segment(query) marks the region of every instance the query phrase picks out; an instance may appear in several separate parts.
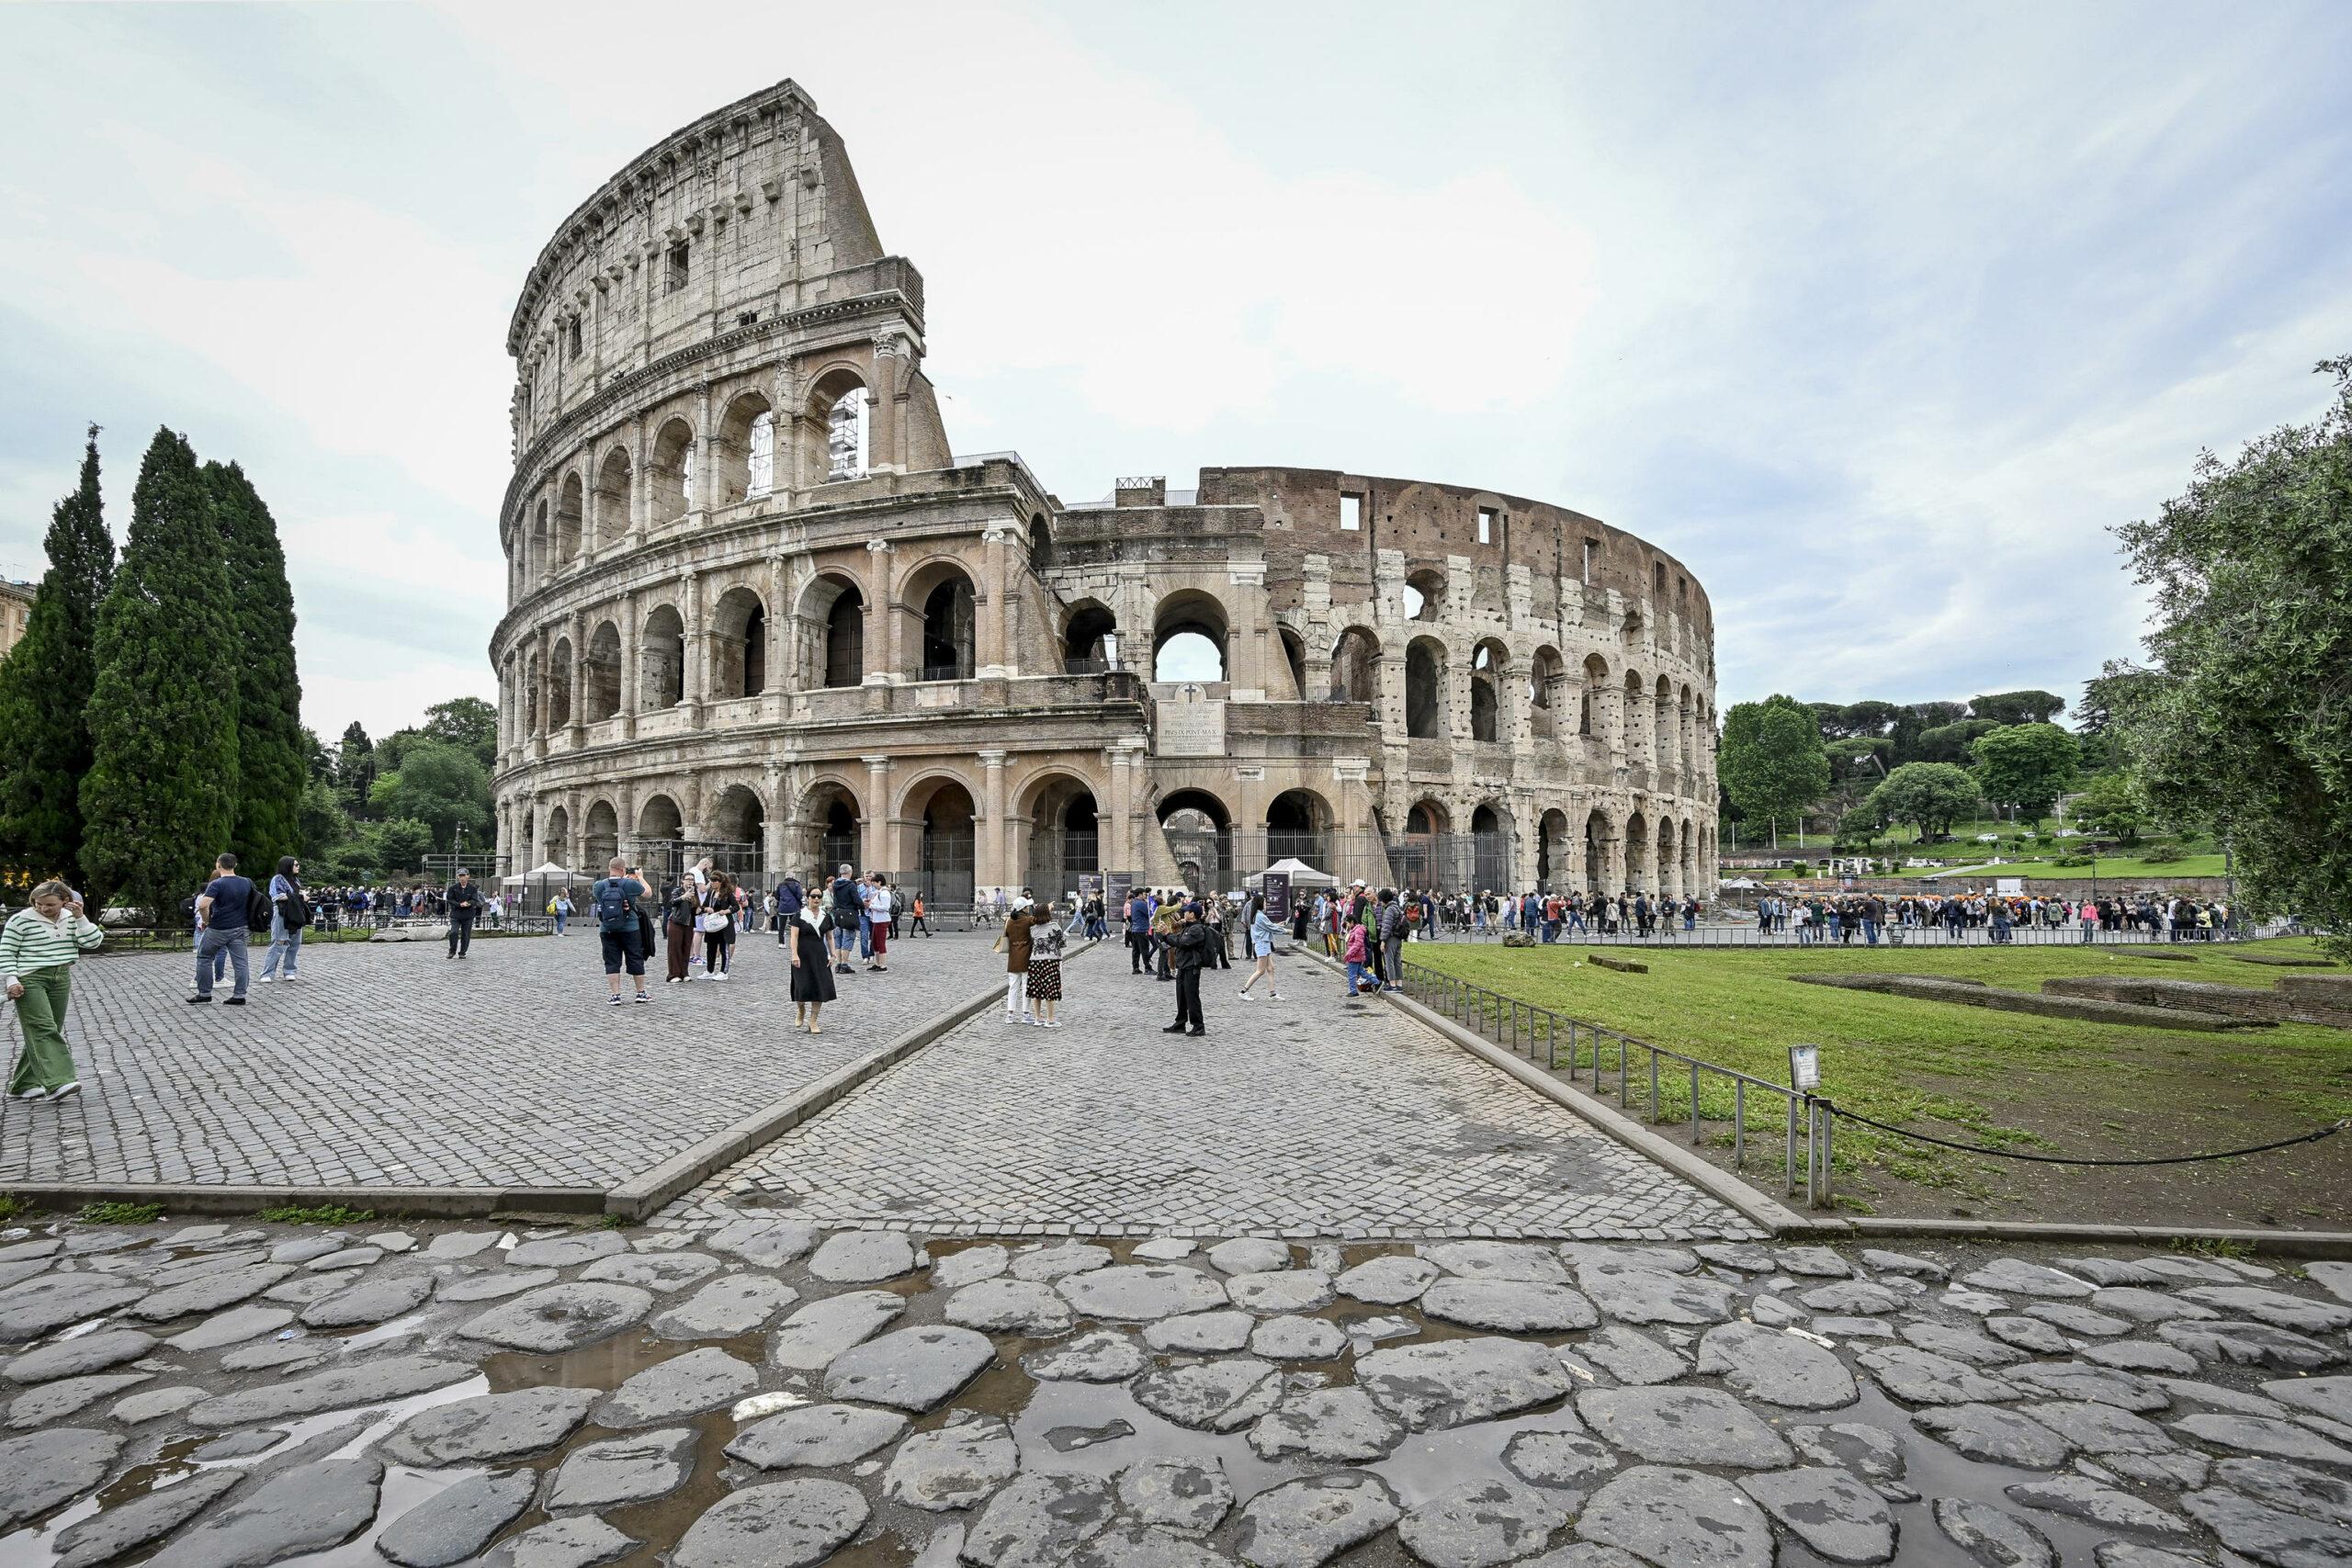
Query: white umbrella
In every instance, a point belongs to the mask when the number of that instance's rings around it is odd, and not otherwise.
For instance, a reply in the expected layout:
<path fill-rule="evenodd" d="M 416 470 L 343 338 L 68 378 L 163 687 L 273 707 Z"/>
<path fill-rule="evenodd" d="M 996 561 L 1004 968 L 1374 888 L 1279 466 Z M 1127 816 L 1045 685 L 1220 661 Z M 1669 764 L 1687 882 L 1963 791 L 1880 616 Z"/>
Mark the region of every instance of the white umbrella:
<path fill-rule="evenodd" d="M 1293 889 L 1304 887 L 1334 887 L 1338 886 L 1336 878 L 1295 858 L 1286 858 L 1245 879 L 1246 885 L 1252 889 L 1261 888 L 1265 872 L 1288 874 Z"/>

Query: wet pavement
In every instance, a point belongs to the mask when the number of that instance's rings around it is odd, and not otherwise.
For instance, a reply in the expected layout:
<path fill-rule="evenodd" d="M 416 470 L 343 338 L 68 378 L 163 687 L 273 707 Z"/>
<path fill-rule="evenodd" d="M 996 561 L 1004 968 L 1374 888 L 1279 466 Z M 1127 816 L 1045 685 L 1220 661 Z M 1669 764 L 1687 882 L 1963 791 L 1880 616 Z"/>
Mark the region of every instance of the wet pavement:
<path fill-rule="evenodd" d="M 1542 1564 L 1543 1568 L 1894 1562 L 2305 1568 L 2352 1554 L 2352 1269 L 2170 1253 L 1530 1242 L 970 1238 L 753 1219 L 653 1229 L 24 1224 L 0 1237 L 0 1563 L 254 1564 L 890 1565 Z"/>

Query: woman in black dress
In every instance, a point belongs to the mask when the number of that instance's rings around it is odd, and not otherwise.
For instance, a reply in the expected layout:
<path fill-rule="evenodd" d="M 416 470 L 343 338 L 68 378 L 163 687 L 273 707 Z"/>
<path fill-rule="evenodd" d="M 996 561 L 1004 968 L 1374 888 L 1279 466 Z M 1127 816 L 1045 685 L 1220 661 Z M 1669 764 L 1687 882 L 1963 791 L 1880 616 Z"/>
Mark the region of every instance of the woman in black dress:
<path fill-rule="evenodd" d="M 790 919 L 790 988 L 796 1010 L 796 1025 L 815 1035 L 822 1032 L 819 1021 L 822 1005 L 834 999 L 836 995 L 830 953 L 810 912 L 805 909 Z"/>

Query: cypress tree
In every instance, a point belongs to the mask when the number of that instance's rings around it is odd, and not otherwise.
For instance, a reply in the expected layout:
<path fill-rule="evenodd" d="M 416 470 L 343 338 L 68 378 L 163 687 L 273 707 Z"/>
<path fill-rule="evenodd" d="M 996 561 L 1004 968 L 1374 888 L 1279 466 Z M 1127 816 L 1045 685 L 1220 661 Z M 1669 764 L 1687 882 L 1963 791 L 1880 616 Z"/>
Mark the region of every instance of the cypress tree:
<path fill-rule="evenodd" d="M 45 543 L 48 563 L 20 642 L 0 667 L 0 858 L 37 876 L 65 875 L 96 905 L 82 854 L 84 829 L 79 789 L 92 760 L 86 707 L 95 677 L 94 649 L 98 611 L 114 571 L 114 548 L 102 514 L 96 424 L 90 426 L 77 489 L 56 503 Z"/>
<path fill-rule="evenodd" d="M 306 742 L 300 717 L 300 692 L 294 644 L 296 612 L 273 516 L 238 464 L 205 464 L 201 473 L 223 543 L 236 636 L 235 720 L 239 760 L 235 818 L 229 842 L 243 862 L 255 867 L 273 866 L 279 856 L 301 853 L 300 815 L 306 778 Z"/>
<path fill-rule="evenodd" d="M 93 880 L 119 889 L 158 923 L 169 922 L 215 856 L 227 847 L 234 820 L 238 753 L 235 716 L 240 642 L 220 536 L 194 453 L 184 437 L 164 428 L 157 433 L 141 463 L 125 547 L 97 618 L 95 680 L 88 705 L 93 759 L 80 795 L 85 825 L 83 856 Z"/>
<path fill-rule="evenodd" d="M 360 722 L 354 720 L 347 726 L 339 744 L 335 771 L 335 784 L 345 809 L 356 818 L 365 817 L 368 795 L 376 774 L 373 743 Z"/>

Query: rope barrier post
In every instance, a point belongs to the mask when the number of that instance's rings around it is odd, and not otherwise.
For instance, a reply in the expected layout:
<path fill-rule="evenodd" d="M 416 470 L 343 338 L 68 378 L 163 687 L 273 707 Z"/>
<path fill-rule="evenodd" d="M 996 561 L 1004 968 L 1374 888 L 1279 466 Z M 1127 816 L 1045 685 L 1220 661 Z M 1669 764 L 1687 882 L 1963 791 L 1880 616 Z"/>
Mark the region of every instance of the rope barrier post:
<path fill-rule="evenodd" d="M 1834 1195 L 1834 1130 L 1836 1118 L 1834 1101 L 1825 1100 L 1822 1121 L 1821 1206 L 1831 1207 Z"/>
<path fill-rule="evenodd" d="M 1786 1100 L 1786 1141 L 1784 1165 L 1786 1179 L 1784 1196 L 1793 1196 L 1797 1189 L 1797 1098 L 1792 1094 Z"/>

